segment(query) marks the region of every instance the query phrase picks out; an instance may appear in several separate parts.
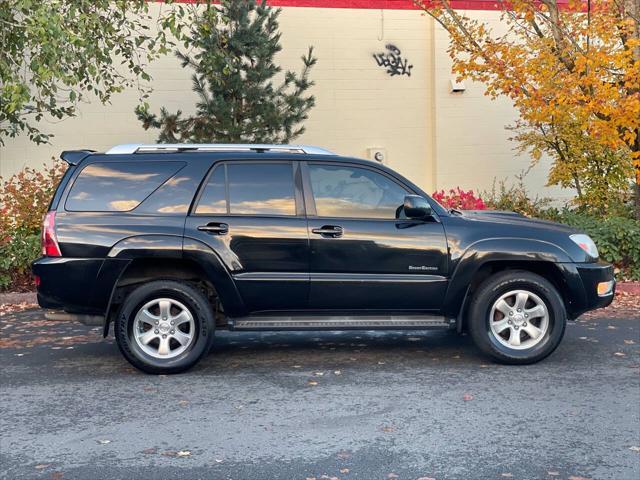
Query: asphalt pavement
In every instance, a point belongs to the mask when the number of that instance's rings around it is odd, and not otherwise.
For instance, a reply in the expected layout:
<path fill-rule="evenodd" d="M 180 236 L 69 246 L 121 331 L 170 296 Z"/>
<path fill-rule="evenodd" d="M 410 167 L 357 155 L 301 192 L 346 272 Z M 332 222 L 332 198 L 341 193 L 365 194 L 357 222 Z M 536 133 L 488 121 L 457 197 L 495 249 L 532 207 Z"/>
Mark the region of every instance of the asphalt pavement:
<path fill-rule="evenodd" d="M 479 354 L 468 337 L 442 331 L 241 333 L 219 332 L 213 352 L 189 373 L 171 376 L 150 376 L 133 369 L 120 354 L 112 338 L 103 340 L 97 330 L 75 324 L 44 321 L 40 309 L 0 316 L 0 479 L 234 479 L 339 480 L 446 479 L 594 479 L 637 480 L 640 476 L 640 319 L 588 318 L 569 325 L 563 343 L 553 355 L 539 364 L 519 367 L 496 365 Z"/>

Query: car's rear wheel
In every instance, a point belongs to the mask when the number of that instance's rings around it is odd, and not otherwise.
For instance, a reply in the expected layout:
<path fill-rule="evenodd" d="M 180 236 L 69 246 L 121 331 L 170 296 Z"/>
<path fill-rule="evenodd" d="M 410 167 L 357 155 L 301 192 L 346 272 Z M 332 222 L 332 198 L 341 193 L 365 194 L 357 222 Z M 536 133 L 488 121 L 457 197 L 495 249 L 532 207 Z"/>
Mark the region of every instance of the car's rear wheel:
<path fill-rule="evenodd" d="M 137 368 L 148 373 L 165 374 L 182 372 L 193 366 L 208 352 L 212 342 L 215 324 L 212 310 L 207 298 L 200 290 L 188 283 L 171 280 L 160 280 L 143 284 L 128 294 L 122 306 L 115 324 L 115 335 L 120 350 L 130 363 Z"/>
<path fill-rule="evenodd" d="M 527 364 L 536 362 L 546 357 L 556 349 L 564 334 L 566 323 L 566 313 L 563 301 L 556 288 L 548 280 L 534 273 L 523 271 L 505 271 L 488 278 L 479 288 L 475 294 L 470 305 L 468 321 L 469 331 L 477 346 L 484 352 L 499 362 L 511 364 Z"/>

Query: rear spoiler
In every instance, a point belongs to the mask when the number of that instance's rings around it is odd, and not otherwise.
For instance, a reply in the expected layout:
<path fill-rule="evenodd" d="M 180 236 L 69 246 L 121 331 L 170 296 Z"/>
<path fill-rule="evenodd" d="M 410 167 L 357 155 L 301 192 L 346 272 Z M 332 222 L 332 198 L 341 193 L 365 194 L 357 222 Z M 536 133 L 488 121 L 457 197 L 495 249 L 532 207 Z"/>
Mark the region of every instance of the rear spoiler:
<path fill-rule="evenodd" d="M 96 151 L 90 150 L 70 150 L 68 151 L 63 151 L 61 154 L 61 158 L 71 166 L 76 166 L 84 159 Z"/>

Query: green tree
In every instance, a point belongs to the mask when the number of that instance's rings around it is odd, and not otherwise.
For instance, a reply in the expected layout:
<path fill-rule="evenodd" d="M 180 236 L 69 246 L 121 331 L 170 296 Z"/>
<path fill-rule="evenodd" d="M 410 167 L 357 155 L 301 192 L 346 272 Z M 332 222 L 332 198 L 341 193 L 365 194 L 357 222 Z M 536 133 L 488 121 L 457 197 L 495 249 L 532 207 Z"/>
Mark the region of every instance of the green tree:
<path fill-rule="evenodd" d="M 139 81 L 150 79 L 145 69 L 148 62 L 172 49 L 169 32 L 181 37 L 179 18 L 185 10 L 180 6 L 168 8 L 156 19 L 149 12 L 148 1 L 142 0 L 0 0 L 0 145 L 4 144 L 3 139 L 25 133 L 36 143 L 45 143 L 51 136 L 37 124 L 46 116 L 61 119 L 75 115 L 78 103 L 90 93 L 104 103 L 109 102 L 112 95 L 132 86 L 137 86 L 143 99 L 149 90 Z M 157 33 L 150 33 L 154 20 L 158 25 Z"/>
<path fill-rule="evenodd" d="M 316 62 L 312 46 L 302 58 L 303 66 L 301 73 L 283 71 L 274 61 L 274 56 L 282 49 L 277 20 L 281 10 L 268 7 L 265 0 L 258 4 L 253 0 L 222 0 L 219 5 L 207 4 L 194 19 L 189 32 L 185 33 L 185 43 L 192 53 L 176 52 L 183 67 L 191 67 L 195 72 L 192 77 L 193 89 L 199 98 L 194 116 L 183 116 L 181 111 L 172 114 L 162 107 L 159 115 L 151 114 L 147 103 L 138 107 L 136 112 L 145 129 L 160 129 L 159 141 L 165 143 L 185 142 L 190 143 L 212 142 L 233 143 L 243 142 L 260 143 L 287 143 L 305 131 L 301 123 L 308 118 L 308 113 L 315 103 L 314 96 L 305 94 L 313 84 L 308 74 Z"/>

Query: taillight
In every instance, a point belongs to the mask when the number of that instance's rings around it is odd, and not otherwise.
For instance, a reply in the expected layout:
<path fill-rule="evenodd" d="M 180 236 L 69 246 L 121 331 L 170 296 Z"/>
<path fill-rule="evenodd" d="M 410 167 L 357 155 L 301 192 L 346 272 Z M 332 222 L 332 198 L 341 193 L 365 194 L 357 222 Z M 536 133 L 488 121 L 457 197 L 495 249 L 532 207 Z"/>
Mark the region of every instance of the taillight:
<path fill-rule="evenodd" d="M 55 211 L 50 211 L 46 213 L 43 221 L 41 241 L 42 247 L 42 255 L 47 256 L 55 256 L 57 257 L 61 256 L 61 252 L 58 243 L 57 237 L 55 231 Z"/>

